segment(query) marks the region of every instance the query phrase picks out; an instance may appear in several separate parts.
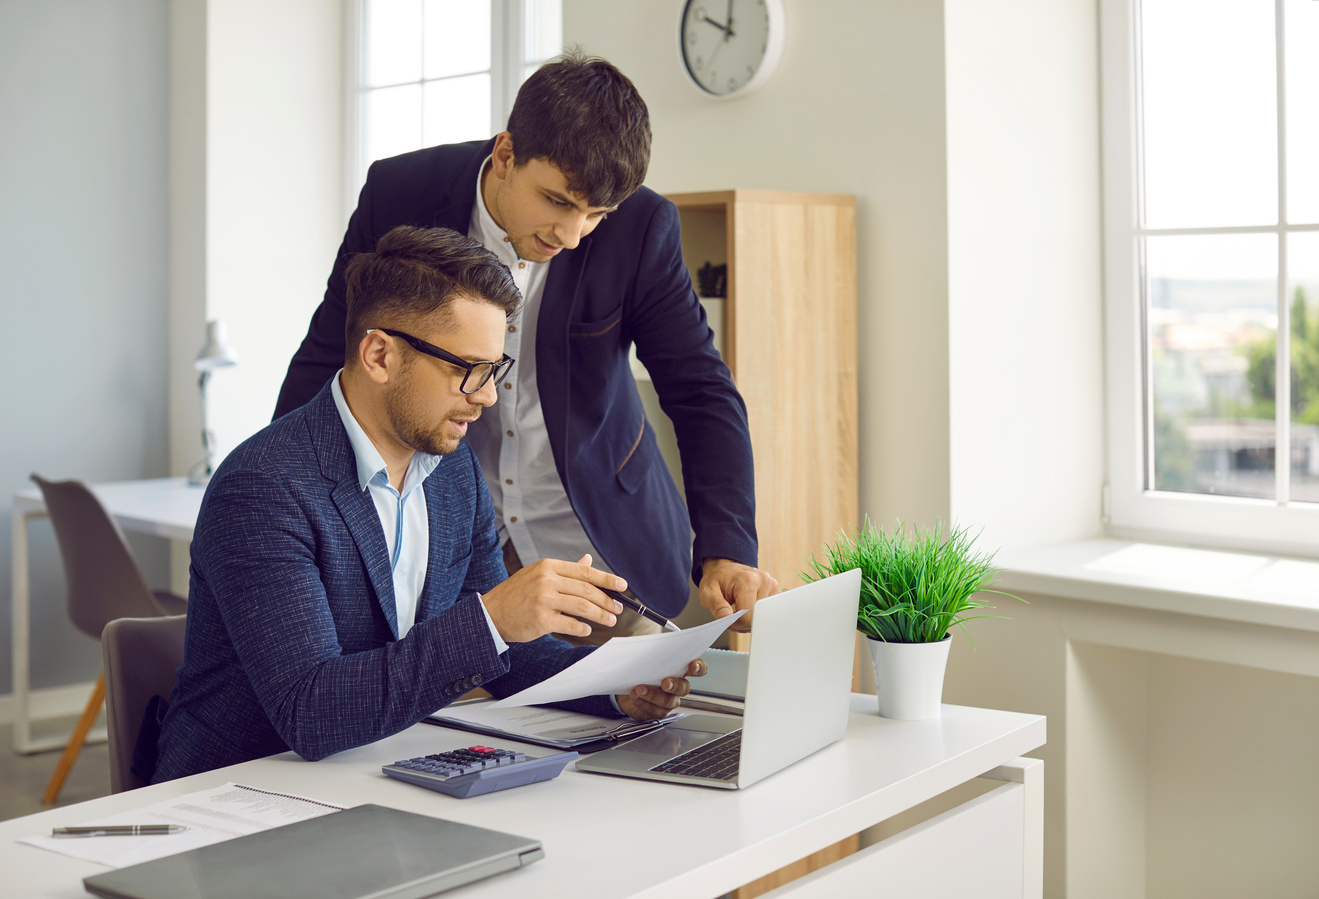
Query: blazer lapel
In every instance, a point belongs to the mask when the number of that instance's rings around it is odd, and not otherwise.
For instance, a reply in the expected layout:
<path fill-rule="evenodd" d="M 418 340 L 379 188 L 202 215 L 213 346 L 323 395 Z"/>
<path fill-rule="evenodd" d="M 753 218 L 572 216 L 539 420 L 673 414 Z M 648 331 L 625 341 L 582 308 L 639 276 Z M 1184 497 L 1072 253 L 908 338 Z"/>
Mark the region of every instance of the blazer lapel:
<path fill-rule="evenodd" d="M 566 470 L 568 424 L 570 420 L 570 367 L 571 353 L 569 331 L 581 290 L 581 282 L 593 239 L 588 236 L 575 249 L 562 252 L 553 262 L 548 273 L 536 328 L 536 366 L 540 400 L 553 455 L 562 473 Z M 555 390 L 548 389 L 549 385 L 559 385 Z"/>
<path fill-rule="evenodd" d="M 398 638 L 397 616 L 390 560 L 378 514 L 369 493 L 361 489 L 357 477 L 355 457 L 333 398 L 328 382 L 309 411 L 308 426 L 323 476 L 335 483 L 331 496 L 361 556 L 371 587 L 394 636 Z"/>

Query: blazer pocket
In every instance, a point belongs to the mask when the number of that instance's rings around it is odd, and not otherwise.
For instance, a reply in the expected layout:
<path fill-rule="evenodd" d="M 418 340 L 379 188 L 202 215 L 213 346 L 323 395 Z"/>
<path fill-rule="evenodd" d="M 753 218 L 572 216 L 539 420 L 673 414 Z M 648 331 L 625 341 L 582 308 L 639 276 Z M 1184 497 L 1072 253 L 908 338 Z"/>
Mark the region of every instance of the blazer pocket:
<path fill-rule="evenodd" d="M 569 323 L 569 337 L 574 338 L 588 338 L 599 337 L 615 331 L 622 319 L 622 307 L 620 306 L 604 318 L 587 321 L 574 321 Z"/>
<path fill-rule="evenodd" d="M 653 441 L 645 441 L 646 422 L 644 418 L 631 449 L 615 471 L 615 477 L 620 487 L 629 495 L 635 494 L 649 473 L 656 460 L 657 450 Z"/>

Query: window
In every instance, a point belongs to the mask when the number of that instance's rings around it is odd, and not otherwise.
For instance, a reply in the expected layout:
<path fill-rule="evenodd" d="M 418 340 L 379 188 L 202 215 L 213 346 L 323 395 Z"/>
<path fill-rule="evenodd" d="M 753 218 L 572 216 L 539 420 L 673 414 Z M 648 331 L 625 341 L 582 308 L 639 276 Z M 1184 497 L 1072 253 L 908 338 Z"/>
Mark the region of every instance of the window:
<path fill-rule="evenodd" d="M 535 67 L 562 52 L 561 0 L 360 0 L 354 5 L 348 70 L 351 74 L 347 152 L 348 195 L 354 202 L 371 162 L 435 144 L 487 139 L 503 129 L 518 88 Z"/>
<path fill-rule="evenodd" d="M 1102 0 L 1110 508 L 1112 529 L 1119 535 L 1168 538 L 1319 555 L 1319 55 L 1319 2 L 1311 0 Z"/>

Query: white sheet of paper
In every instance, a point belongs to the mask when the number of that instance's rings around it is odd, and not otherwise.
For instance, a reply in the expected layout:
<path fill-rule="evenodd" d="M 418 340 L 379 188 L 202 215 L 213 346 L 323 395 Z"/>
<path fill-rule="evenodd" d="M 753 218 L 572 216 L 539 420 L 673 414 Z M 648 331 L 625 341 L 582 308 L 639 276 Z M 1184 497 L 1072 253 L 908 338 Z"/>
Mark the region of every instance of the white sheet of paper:
<path fill-rule="evenodd" d="M 684 630 L 611 639 L 584 658 L 555 675 L 518 693 L 492 703 L 490 709 L 557 702 L 595 695 L 626 694 L 639 684 L 657 685 L 666 677 L 682 676 L 691 661 L 700 657 L 724 631 L 744 615 L 744 611 Z"/>
<path fill-rule="evenodd" d="M 48 834 L 30 837 L 19 841 L 73 857 L 117 868 L 144 862 L 244 835 L 338 811 L 340 807 L 301 797 L 228 783 L 220 787 L 183 795 L 136 810 L 90 821 L 72 819 L 58 826 L 125 825 L 156 823 L 185 825 L 189 831 L 166 835 L 136 836 L 55 837 Z"/>

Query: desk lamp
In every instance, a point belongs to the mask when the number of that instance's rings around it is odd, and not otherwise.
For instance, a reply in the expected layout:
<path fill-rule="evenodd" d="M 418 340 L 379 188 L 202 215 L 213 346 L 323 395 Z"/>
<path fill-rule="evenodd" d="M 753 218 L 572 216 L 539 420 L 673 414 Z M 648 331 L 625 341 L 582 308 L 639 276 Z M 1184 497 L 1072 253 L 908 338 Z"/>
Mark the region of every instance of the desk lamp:
<path fill-rule="evenodd" d="M 202 417 L 202 438 L 206 457 L 191 468 L 188 479 L 190 484 L 203 486 L 209 483 L 213 470 L 213 460 L 215 445 L 215 436 L 208 426 L 207 384 L 213 371 L 217 369 L 237 365 L 238 358 L 232 347 L 228 344 L 224 321 L 212 320 L 207 323 L 207 341 L 195 360 L 194 367 L 200 372 L 199 383 Z"/>

